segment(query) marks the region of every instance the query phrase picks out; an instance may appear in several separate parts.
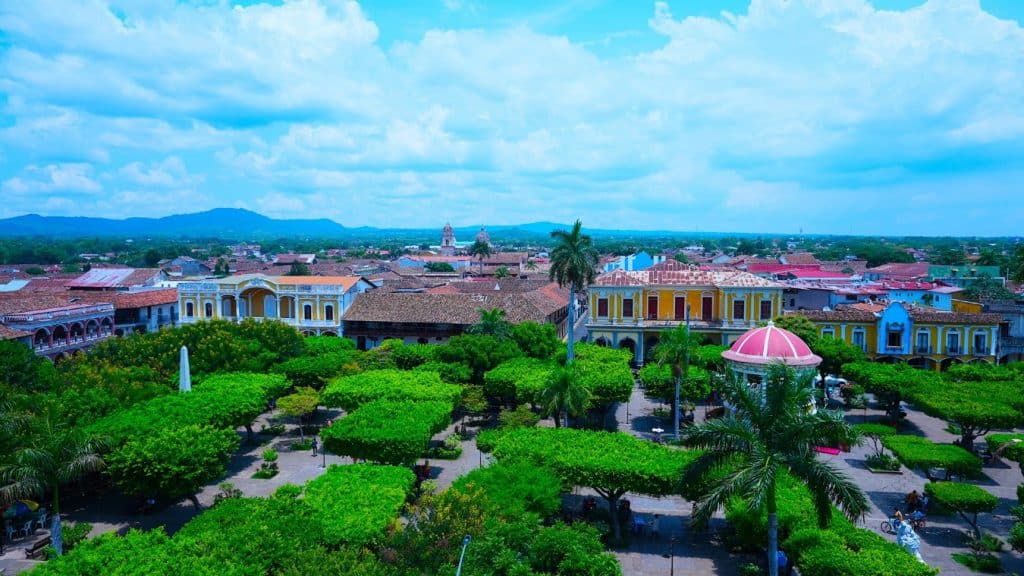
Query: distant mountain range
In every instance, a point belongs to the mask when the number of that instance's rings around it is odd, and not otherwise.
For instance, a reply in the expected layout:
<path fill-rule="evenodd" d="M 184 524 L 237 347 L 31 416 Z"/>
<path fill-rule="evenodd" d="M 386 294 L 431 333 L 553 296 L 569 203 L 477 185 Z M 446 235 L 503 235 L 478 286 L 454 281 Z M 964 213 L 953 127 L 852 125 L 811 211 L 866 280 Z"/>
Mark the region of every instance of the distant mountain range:
<path fill-rule="evenodd" d="M 234 240 L 288 238 L 340 238 L 398 236 L 440 236 L 442 221 L 433 229 L 389 229 L 369 227 L 349 228 L 329 219 L 274 219 L 245 209 L 219 208 L 203 212 L 154 218 L 109 219 L 105 218 L 45 216 L 31 214 L 0 220 L 0 236 L 95 237 L 111 237 L 144 238 L 150 237 L 211 238 Z M 548 236 L 552 229 L 567 229 L 570 225 L 547 222 L 535 222 L 526 224 L 487 226 L 488 233 L 506 238 Z M 596 236 L 681 236 L 683 232 L 659 231 L 602 230 L 587 229 L 587 233 Z M 471 239 L 479 231 L 478 227 L 459 227 L 454 229 L 457 239 Z M 713 233 L 700 233 L 704 236 L 719 236 Z"/>

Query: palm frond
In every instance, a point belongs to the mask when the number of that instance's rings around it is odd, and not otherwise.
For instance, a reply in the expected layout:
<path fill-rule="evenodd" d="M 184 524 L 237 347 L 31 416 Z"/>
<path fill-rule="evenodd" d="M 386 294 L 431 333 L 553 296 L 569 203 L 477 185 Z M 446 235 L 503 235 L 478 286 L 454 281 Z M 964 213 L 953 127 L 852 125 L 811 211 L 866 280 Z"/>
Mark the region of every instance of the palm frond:
<path fill-rule="evenodd" d="M 815 503 L 820 522 L 826 522 L 830 516 L 832 503 L 839 507 L 849 519 L 856 520 L 865 514 L 868 509 L 867 499 L 860 487 L 846 475 L 825 462 L 820 461 L 809 451 L 792 455 L 787 460 L 787 466 L 794 476 L 804 481 L 815 498 Z"/>

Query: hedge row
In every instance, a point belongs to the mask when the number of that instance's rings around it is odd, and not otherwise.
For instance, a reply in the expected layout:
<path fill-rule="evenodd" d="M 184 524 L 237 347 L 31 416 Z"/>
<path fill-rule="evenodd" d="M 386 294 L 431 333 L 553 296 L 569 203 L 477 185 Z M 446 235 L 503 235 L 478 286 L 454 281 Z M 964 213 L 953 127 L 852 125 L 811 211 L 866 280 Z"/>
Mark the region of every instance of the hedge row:
<path fill-rule="evenodd" d="M 910 435 L 890 435 L 882 438 L 882 442 L 885 447 L 892 451 L 898 460 L 909 468 L 923 471 L 927 474 L 930 469 L 941 468 L 946 470 L 947 475 L 954 474 L 975 477 L 981 474 L 982 463 L 980 459 L 964 449 L 950 444 L 938 444 L 922 437 Z"/>

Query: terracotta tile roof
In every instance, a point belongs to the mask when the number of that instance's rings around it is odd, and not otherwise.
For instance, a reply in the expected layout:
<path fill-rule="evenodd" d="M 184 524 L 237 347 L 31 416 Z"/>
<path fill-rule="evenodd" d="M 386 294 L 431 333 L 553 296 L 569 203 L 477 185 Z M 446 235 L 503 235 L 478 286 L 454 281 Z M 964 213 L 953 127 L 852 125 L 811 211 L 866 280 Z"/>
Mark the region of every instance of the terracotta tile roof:
<path fill-rule="evenodd" d="M 20 295 L 6 295 L 0 296 L 0 316 L 2 316 L 69 308 L 82 308 L 104 303 L 112 304 L 111 298 L 102 299 L 96 298 L 85 299 L 76 296 L 71 292 L 64 293 Z"/>
<path fill-rule="evenodd" d="M 728 269 L 708 269 L 686 264 L 673 260 L 669 260 L 640 271 L 629 272 L 618 270 L 601 275 L 595 280 L 595 285 L 614 286 L 656 285 L 689 286 L 741 287 L 782 287 L 782 284 L 756 276 L 747 272 Z"/>
<path fill-rule="evenodd" d="M 827 271 L 836 271 L 840 272 L 847 269 L 851 270 L 856 274 L 863 274 L 867 269 L 867 260 L 859 260 L 821 261 L 820 268 Z"/>
<path fill-rule="evenodd" d="M 820 264 L 819 260 L 810 252 L 798 252 L 794 253 L 789 253 L 783 254 L 780 258 L 780 260 L 784 259 L 787 264 L 794 265 L 816 265 Z"/>
<path fill-rule="evenodd" d="M 962 313 L 941 311 L 929 308 L 911 307 L 909 313 L 912 320 L 916 322 L 951 324 L 999 324 L 1002 320 L 1002 315 L 991 313 Z"/>
<path fill-rule="evenodd" d="M 0 325 L 0 340 L 11 340 L 20 338 L 28 336 L 31 336 L 31 333 L 7 327 L 3 325 Z"/>
<path fill-rule="evenodd" d="M 177 302 L 178 296 L 176 287 L 169 289 L 152 290 L 124 293 L 120 293 L 113 295 L 113 302 L 116 309 L 127 309 L 140 308 L 151 306 L 169 304 Z"/>
<path fill-rule="evenodd" d="M 850 307 L 846 307 L 828 311 L 818 310 L 811 310 L 789 311 L 785 313 L 788 315 L 796 315 L 803 316 L 813 321 L 824 322 L 849 322 L 874 323 L 877 319 L 876 315 L 871 312 Z"/>
<path fill-rule="evenodd" d="M 548 316 L 567 306 L 568 299 L 553 300 L 546 292 L 469 294 L 403 293 L 375 290 L 359 294 L 343 316 L 343 321 L 384 322 L 419 324 L 445 324 L 472 325 L 480 320 L 479 310 L 497 308 L 505 311 L 507 320 L 514 323 L 525 321 L 545 322 Z"/>
<path fill-rule="evenodd" d="M 866 271 L 880 276 L 898 280 L 909 280 L 923 278 L 929 275 L 929 264 L 925 262 L 917 263 L 888 263 L 872 268 L 870 268 Z"/>

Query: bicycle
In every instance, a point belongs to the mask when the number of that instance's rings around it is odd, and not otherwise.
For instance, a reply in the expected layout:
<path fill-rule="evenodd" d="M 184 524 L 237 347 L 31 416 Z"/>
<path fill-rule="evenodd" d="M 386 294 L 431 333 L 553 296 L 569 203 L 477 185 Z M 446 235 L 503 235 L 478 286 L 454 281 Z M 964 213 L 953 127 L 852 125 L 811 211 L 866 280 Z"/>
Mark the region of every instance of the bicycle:
<path fill-rule="evenodd" d="M 900 521 L 893 517 L 881 522 L 880 528 L 883 533 L 890 534 L 895 534 Z M 908 522 L 912 528 L 916 531 L 926 527 L 926 518 L 923 514 L 919 516 L 905 518 L 902 522 Z"/>

